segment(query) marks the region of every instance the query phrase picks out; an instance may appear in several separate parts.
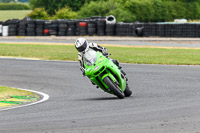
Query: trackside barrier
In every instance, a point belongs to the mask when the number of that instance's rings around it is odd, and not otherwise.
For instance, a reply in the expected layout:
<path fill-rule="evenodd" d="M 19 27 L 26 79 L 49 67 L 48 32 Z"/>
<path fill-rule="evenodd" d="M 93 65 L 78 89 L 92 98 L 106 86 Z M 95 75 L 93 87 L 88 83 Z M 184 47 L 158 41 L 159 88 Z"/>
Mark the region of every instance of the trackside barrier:
<path fill-rule="evenodd" d="M 95 17 L 85 19 L 71 20 L 62 20 L 64 19 L 50 21 L 37 19 L 37 20 L 24 19 L 22 20 L 14 19 L 8 20 L 4 22 L 0 21 L 0 36 L 88 36 L 86 35 L 93 36 L 126 36 L 155 37 L 200 37 L 200 23 L 141 23 L 137 22 L 131 23 L 126 23 L 122 22 L 116 23 L 114 16 L 103 17 L 93 16 Z"/>
<path fill-rule="evenodd" d="M 8 36 L 8 31 L 9 27 L 7 26 L 3 26 L 2 29 L 2 36 Z"/>
<path fill-rule="evenodd" d="M 4 22 L 0 21 L 0 36 L 2 36 L 2 27 L 3 29 L 2 24 Z"/>
<path fill-rule="evenodd" d="M 2 35 L 2 28 L 3 28 L 1 24 L 0 26 L 0 35 Z"/>

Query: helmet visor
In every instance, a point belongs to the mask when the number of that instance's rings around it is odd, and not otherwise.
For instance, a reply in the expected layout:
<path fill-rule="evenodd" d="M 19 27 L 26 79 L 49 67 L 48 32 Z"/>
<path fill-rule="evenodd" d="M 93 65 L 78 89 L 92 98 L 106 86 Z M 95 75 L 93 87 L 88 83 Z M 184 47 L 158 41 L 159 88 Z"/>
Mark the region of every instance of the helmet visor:
<path fill-rule="evenodd" d="M 83 52 L 87 47 L 88 43 L 87 45 L 87 41 L 85 41 L 82 46 L 77 48 L 77 49 L 79 52 Z"/>

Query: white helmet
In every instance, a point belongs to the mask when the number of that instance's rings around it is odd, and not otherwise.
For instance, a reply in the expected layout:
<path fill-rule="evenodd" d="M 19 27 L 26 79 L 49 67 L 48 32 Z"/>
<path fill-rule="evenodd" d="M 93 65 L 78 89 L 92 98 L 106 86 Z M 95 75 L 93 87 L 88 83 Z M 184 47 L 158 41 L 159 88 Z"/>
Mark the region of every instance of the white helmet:
<path fill-rule="evenodd" d="M 88 47 L 89 49 L 88 41 L 84 38 L 79 38 L 75 41 L 75 45 L 76 49 L 80 52 L 84 52 L 87 51 Z"/>

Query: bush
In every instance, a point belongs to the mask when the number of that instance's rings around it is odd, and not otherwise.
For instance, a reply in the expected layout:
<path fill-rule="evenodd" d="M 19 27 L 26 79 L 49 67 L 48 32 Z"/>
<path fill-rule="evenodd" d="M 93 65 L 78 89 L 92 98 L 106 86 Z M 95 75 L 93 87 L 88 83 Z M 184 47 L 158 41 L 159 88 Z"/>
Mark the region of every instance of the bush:
<path fill-rule="evenodd" d="M 69 7 L 65 6 L 67 7 L 61 9 L 56 12 L 55 16 L 53 16 L 53 19 L 75 19 L 77 15 L 77 13 L 72 11 Z"/>
<path fill-rule="evenodd" d="M 35 9 L 30 13 L 26 16 L 33 18 L 31 19 L 39 19 L 48 20 L 49 19 L 49 15 L 48 14 L 45 10 L 44 8 L 37 8 Z"/>
<path fill-rule="evenodd" d="M 119 21 L 130 22 L 136 21 L 147 22 L 159 22 L 172 21 L 175 19 L 183 19 L 181 18 L 190 19 L 199 19 L 200 17 L 200 0 L 141 0 L 108 0 L 103 1 L 93 1 L 89 3 L 87 3 L 82 7 L 78 13 L 78 18 L 82 18 L 94 16 L 101 16 L 114 15 L 119 23 Z"/>
<path fill-rule="evenodd" d="M 27 4 L 15 3 L 0 3 L 0 10 L 30 10 L 30 8 Z"/>
<path fill-rule="evenodd" d="M 130 12 L 123 8 L 117 8 L 114 10 L 112 10 L 108 13 L 110 14 L 106 14 L 107 16 L 110 15 L 116 16 L 115 17 L 118 23 L 119 22 L 131 22 L 136 21 L 136 18 L 134 14 L 133 16 Z"/>
<path fill-rule="evenodd" d="M 64 6 L 68 6 L 74 11 L 78 11 L 86 1 L 86 0 L 33 0 L 29 0 L 29 2 L 31 6 L 32 9 L 39 8 L 44 8 L 48 13 L 49 14 L 52 16 L 53 15 L 55 15 L 56 11 L 58 11 L 60 9 L 66 7 Z M 87 1 L 91 1 L 89 0 L 87 0 Z"/>
<path fill-rule="evenodd" d="M 142 0 L 144 1 L 136 0 L 127 0 L 125 6 L 125 8 L 129 10 L 133 15 L 135 15 L 137 21 L 148 22 L 170 21 L 172 21 L 175 19 L 179 19 L 183 18 L 190 19 L 199 19 L 200 15 L 200 6 L 198 2 L 192 2 L 188 3 L 179 1 L 173 1 L 155 0 Z"/>
<path fill-rule="evenodd" d="M 15 0 L 0 0 L 0 3 L 4 3 L 15 2 Z"/>
<path fill-rule="evenodd" d="M 187 6 L 188 7 L 186 11 L 186 18 L 189 19 L 193 20 L 194 19 L 200 19 L 200 3 L 198 2 L 194 2 L 192 3 L 188 3 Z"/>
<path fill-rule="evenodd" d="M 78 18 L 82 18 L 94 16 L 104 16 L 113 15 L 115 16 L 117 21 L 123 21 L 130 22 L 134 21 L 135 17 L 135 16 L 131 14 L 128 10 L 126 10 L 118 0 L 109 0 L 107 1 L 100 1 L 94 2 L 96 1 L 91 1 L 90 3 L 86 3 L 80 10 L 78 13 Z"/>

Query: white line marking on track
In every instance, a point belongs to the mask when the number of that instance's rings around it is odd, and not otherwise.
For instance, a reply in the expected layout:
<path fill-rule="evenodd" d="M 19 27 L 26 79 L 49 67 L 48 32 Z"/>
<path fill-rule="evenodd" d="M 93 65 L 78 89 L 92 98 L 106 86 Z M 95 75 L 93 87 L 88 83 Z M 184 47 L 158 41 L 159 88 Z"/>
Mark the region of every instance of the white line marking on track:
<path fill-rule="evenodd" d="M 51 62 L 70 62 L 68 63 L 80 62 L 78 61 L 69 61 L 65 60 L 67 61 L 57 60 L 47 60 L 37 59 L 31 58 L 27 58 L 23 57 L 25 58 L 21 57 L 6 57 L 0 56 L 0 59 L 9 59 L 18 60 L 31 61 L 38 61 Z"/>
<path fill-rule="evenodd" d="M 32 92 L 43 96 L 44 97 L 40 100 L 32 103 L 19 106 L 11 107 L 3 109 L 0 110 L 0 112 L 3 111 L 13 109 L 24 107 L 34 105 L 40 103 L 41 103 L 48 100 L 49 99 L 49 95 L 42 92 L 32 90 L 19 88 L 15 88 L 18 89 L 27 91 L 31 91 Z M 16 87 L 12 87 L 10 88 L 14 88 Z"/>

